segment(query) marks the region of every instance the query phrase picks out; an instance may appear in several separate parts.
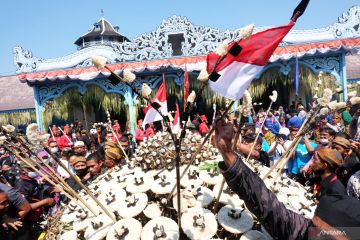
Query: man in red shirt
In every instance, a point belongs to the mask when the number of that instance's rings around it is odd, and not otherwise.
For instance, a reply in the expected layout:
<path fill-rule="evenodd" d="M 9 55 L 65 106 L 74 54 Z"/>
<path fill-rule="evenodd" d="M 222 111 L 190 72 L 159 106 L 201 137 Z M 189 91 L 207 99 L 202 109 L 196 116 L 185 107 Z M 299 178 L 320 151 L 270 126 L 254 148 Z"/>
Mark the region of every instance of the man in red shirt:
<path fill-rule="evenodd" d="M 145 133 L 146 138 L 148 138 L 153 135 L 155 134 L 154 127 L 153 123 L 149 123 L 146 128 Z"/>
<path fill-rule="evenodd" d="M 54 141 L 56 142 L 59 147 L 60 145 L 61 138 L 60 133 L 60 131 L 55 127 L 52 128 L 52 133 L 53 137 L 49 138 L 48 143 L 50 146 L 50 143 Z M 60 147 L 59 148 L 61 151 Z"/>
<path fill-rule="evenodd" d="M 122 137 L 120 125 L 118 122 L 118 120 L 114 120 L 114 125 L 112 127 L 115 133 L 117 138 L 120 139 Z M 115 139 L 115 136 L 114 137 Z"/>
<path fill-rule="evenodd" d="M 208 122 L 207 119 L 205 115 L 201 115 L 200 118 L 201 123 L 200 123 L 198 128 L 201 135 L 204 136 L 208 131 L 209 133 L 209 129 L 207 125 Z"/>
<path fill-rule="evenodd" d="M 135 137 L 136 141 L 138 144 L 144 140 L 144 137 L 146 137 L 145 132 L 142 126 L 143 120 L 141 119 L 139 119 L 137 123 L 138 127 L 137 131 L 136 129 Z"/>
<path fill-rule="evenodd" d="M 64 128 L 64 133 L 66 133 L 62 136 L 61 136 L 60 140 L 60 144 L 57 145 L 61 148 L 59 149 L 62 149 L 68 147 L 72 147 L 73 144 L 72 139 L 71 133 L 71 129 L 67 124 Z"/>

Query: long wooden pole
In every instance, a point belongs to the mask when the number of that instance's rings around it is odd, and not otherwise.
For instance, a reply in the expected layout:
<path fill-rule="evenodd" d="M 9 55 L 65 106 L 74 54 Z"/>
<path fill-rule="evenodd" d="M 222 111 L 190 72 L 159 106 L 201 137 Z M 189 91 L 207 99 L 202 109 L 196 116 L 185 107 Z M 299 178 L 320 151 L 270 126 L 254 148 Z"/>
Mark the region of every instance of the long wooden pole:
<path fill-rule="evenodd" d="M 320 107 L 317 107 L 313 112 L 313 113 L 308 115 L 302 124 L 299 130 L 289 148 L 281 157 L 270 169 L 265 175 L 262 179 L 265 180 L 281 163 L 285 158 L 290 150 L 291 149 L 295 146 L 296 142 L 296 141 L 303 133 L 304 129 L 311 121 L 311 120 L 315 118 L 320 109 Z"/>
<path fill-rule="evenodd" d="M 114 130 L 113 129 L 110 118 L 110 114 L 108 111 L 108 116 L 109 120 L 108 122 L 109 128 L 114 136 L 119 146 L 119 147 L 121 150 L 126 160 L 127 161 L 128 161 L 128 157 L 123 148 Z"/>
<path fill-rule="evenodd" d="M 212 127 L 203 140 L 202 144 L 200 145 L 194 154 L 193 154 L 191 159 L 184 170 L 180 176 L 180 180 L 186 173 L 195 160 L 196 155 L 199 154 L 202 148 L 209 139 L 212 134 L 215 130 L 215 124 L 214 122 Z M 226 108 L 224 113 L 220 116 L 219 120 L 226 116 L 229 111 L 234 103 L 234 101 L 232 101 L 227 108 Z M 169 202 L 176 188 L 176 186 L 175 185 L 169 194 L 167 199 Z"/>
<path fill-rule="evenodd" d="M 114 217 L 105 207 L 93 194 L 81 181 L 78 177 L 79 176 L 74 175 L 54 154 L 46 147 L 44 148 L 57 163 L 64 169 L 87 194 L 95 201 L 104 212 L 107 216 L 108 215 L 111 220 L 112 220 L 115 224 L 116 220 Z"/>
<path fill-rule="evenodd" d="M 214 213 L 217 212 L 220 198 L 222 194 L 223 189 L 225 184 L 225 178 L 223 178 L 221 183 L 219 192 L 217 196 L 216 195 L 215 204 L 213 210 Z M 236 144 L 239 139 L 241 129 L 241 125 L 242 115 L 240 112 L 238 127 L 237 130 L 232 147 L 232 149 L 234 152 L 236 148 Z"/>
<path fill-rule="evenodd" d="M 60 191 L 64 193 L 65 196 L 72 200 L 76 202 L 74 198 L 67 193 L 63 188 L 51 180 L 48 176 L 44 174 L 33 166 L 31 163 L 21 156 L 18 152 L 11 149 L 6 145 L 8 144 L 5 144 L 3 145 L 5 149 L 13 154 L 18 159 L 23 162 L 33 170 L 37 173 L 48 182 L 55 187 L 57 187 Z"/>
<path fill-rule="evenodd" d="M 303 137 L 298 137 L 298 138 L 295 142 L 295 144 L 291 150 L 289 151 L 288 152 L 287 156 L 283 160 L 281 166 L 277 169 L 277 173 L 273 180 L 274 183 L 278 177 L 279 177 L 282 172 L 283 169 L 291 158 L 294 152 L 295 152 L 298 145 L 302 138 Z"/>
<path fill-rule="evenodd" d="M 255 147 L 257 143 L 257 141 L 259 137 L 266 120 L 269 112 L 270 112 L 273 102 L 271 100 L 271 102 L 266 112 L 266 115 L 263 121 L 260 126 L 260 128 L 257 134 L 253 144 L 252 145 L 250 151 L 247 156 L 246 160 L 244 161 L 248 162 Z"/>
<path fill-rule="evenodd" d="M 68 140 L 70 143 L 74 143 L 73 142 L 65 133 L 59 126 L 58 128 L 62 133 Z"/>
<path fill-rule="evenodd" d="M 35 155 L 37 159 L 41 161 L 45 166 L 53 175 L 52 177 L 60 184 L 62 184 L 64 189 L 65 189 L 70 193 L 77 199 L 96 216 L 98 216 L 97 212 L 82 198 L 77 194 L 75 190 L 70 187 L 63 178 L 56 173 L 54 169 L 50 166 L 40 157 L 33 151 L 31 150 L 29 146 L 27 146 L 26 141 L 23 137 L 18 138 L 23 142 L 25 147 L 34 155 Z M 35 160 L 32 162 L 39 167 L 40 169 L 41 167 L 41 165 Z"/>

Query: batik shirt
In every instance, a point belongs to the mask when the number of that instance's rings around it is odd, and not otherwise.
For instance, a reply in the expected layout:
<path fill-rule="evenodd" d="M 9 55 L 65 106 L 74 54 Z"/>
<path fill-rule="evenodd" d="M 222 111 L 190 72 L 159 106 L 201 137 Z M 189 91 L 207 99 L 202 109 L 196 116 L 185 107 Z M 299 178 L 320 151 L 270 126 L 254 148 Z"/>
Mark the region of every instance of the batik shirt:
<path fill-rule="evenodd" d="M 360 171 L 358 171 L 353 175 L 351 176 L 347 184 L 347 194 L 350 196 L 356 197 L 356 198 L 360 199 Z"/>

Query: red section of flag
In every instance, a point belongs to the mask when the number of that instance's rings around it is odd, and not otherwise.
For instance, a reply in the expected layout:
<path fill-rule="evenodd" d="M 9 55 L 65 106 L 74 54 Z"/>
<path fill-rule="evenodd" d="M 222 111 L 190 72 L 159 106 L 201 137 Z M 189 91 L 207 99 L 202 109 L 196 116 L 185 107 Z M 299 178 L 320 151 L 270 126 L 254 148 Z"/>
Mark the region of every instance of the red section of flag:
<path fill-rule="evenodd" d="M 184 78 L 184 103 L 188 102 L 187 101 L 187 99 L 189 95 L 189 79 L 186 65 L 185 67 Z"/>
<path fill-rule="evenodd" d="M 237 42 L 242 49 L 239 55 L 235 57 L 230 54 L 227 54 L 220 64 L 216 67 L 215 71 L 218 72 L 224 69 L 228 66 L 235 61 L 240 62 L 246 63 L 254 65 L 263 66 L 267 64 L 271 56 L 282 40 L 295 24 L 292 20 L 288 25 L 272 28 L 266 30 L 252 35 L 248 40 L 242 39 Z M 208 73 L 211 73 L 220 57 L 214 52 L 212 52 L 207 55 L 207 69 Z M 234 42 L 229 45 L 228 50 L 236 43 Z"/>
<path fill-rule="evenodd" d="M 146 114 L 151 107 L 150 105 L 143 108 L 144 115 L 145 114 L 146 116 Z"/>
<path fill-rule="evenodd" d="M 166 93 L 166 88 L 165 81 L 163 81 L 156 94 L 153 100 L 153 102 L 157 100 L 160 102 L 165 102 L 167 100 Z"/>

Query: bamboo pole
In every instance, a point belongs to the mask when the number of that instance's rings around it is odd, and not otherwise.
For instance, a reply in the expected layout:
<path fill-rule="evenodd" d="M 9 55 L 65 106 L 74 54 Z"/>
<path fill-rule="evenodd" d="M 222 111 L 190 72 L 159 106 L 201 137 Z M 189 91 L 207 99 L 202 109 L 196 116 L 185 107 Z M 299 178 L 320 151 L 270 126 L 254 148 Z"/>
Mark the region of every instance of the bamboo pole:
<path fill-rule="evenodd" d="M 254 142 L 251 147 L 249 154 L 248 153 L 246 160 L 244 161 L 248 162 L 254 149 L 260 134 L 263 127 L 267 118 L 269 112 L 270 112 L 273 102 L 272 100 L 266 112 L 266 115 L 263 121 L 260 126 L 259 132 L 257 134 Z"/>
<path fill-rule="evenodd" d="M 124 150 L 114 130 L 113 129 L 110 117 L 110 114 L 108 110 L 107 113 L 109 120 L 108 122 L 109 128 L 114 136 L 126 160 L 127 161 L 129 160 L 127 155 Z"/>
<path fill-rule="evenodd" d="M 214 122 L 212 127 L 205 137 L 202 143 L 198 148 L 194 154 L 193 154 L 191 159 L 186 167 L 180 176 L 180 180 L 185 175 L 187 171 L 195 160 L 195 156 L 200 152 L 202 148 L 209 139 L 212 134 L 215 130 L 215 124 Z M 224 113 L 222 114 L 218 120 L 218 121 L 225 117 L 231 108 L 235 101 L 232 101 L 226 109 Z M 169 202 L 176 188 L 176 186 L 175 185 L 169 194 L 167 199 Z"/>
<path fill-rule="evenodd" d="M 280 165 L 283 160 L 290 150 L 291 149 L 293 148 L 296 143 L 296 141 L 303 133 L 305 126 L 311 122 L 311 120 L 315 118 L 320 109 L 320 107 L 316 107 L 316 109 L 312 113 L 307 116 L 300 128 L 289 148 L 281 157 L 270 169 L 265 175 L 262 179 L 265 180 L 271 173 L 275 169 Z"/>
<path fill-rule="evenodd" d="M 298 145 L 302 138 L 303 137 L 299 137 L 296 141 L 296 142 L 293 148 L 289 151 L 288 152 L 287 156 L 285 158 L 282 162 L 283 162 L 280 166 L 276 171 L 277 171 L 277 173 L 273 180 L 274 183 L 276 180 L 280 175 L 281 174 L 283 169 L 291 158 L 294 152 L 295 152 Z"/>
<path fill-rule="evenodd" d="M 52 138 L 54 139 L 54 137 L 51 127 L 49 125 L 48 129 L 49 128 Z"/>
<path fill-rule="evenodd" d="M 79 176 L 74 175 L 53 153 L 46 147 L 44 149 L 48 152 L 53 159 L 64 169 L 87 194 L 95 201 L 104 212 L 107 216 L 108 215 L 111 220 L 112 220 L 115 224 L 116 220 L 114 217 L 105 207 L 93 194 L 81 181 L 78 177 Z"/>
<path fill-rule="evenodd" d="M 55 172 L 55 170 L 50 166 L 40 157 L 34 152 L 31 150 L 29 146 L 27 146 L 26 141 L 23 137 L 20 137 L 20 139 L 24 144 L 27 149 L 34 155 L 35 155 L 38 160 L 40 160 L 53 175 L 52 177 L 59 183 L 57 184 L 62 184 L 63 186 L 63 188 L 67 189 L 69 193 L 70 193 L 77 199 L 96 216 L 98 216 L 97 212 L 93 209 L 91 207 L 83 198 L 81 198 L 79 194 L 67 184 L 65 180 Z M 41 165 L 35 160 L 33 160 L 34 163 L 40 168 L 41 168 Z"/>
<path fill-rule="evenodd" d="M 11 149 L 7 146 L 8 143 L 3 145 L 5 149 L 13 154 L 18 159 L 23 162 L 33 170 L 36 172 L 43 178 L 48 182 L 55 187 L 56 187 L 67 197 L 72 200 L 76 202 L 74 198 L 70 195 L 60 186 L 51 180 L 48 176 L 44 174 L 33 166 L 31 163 L 21 156 L 18 152 Z"/>
<path fill-rule="evenodd" d="M 113 135 L 114 135 L 117 142 L 119 146 L 119 147 L 121 150 L 127 162 L 129 160 L 127 155 L 124 150 L 121 144 L 120 143 L 120 142 L 117 136 L 112 127 L 111 125 L 110 128 L 110 129 Z"/>
<path fill-rule="evenodd" d="M 69 141 L 70 143 L 74 143 L 73 142 L 65 133 L 59 126 L 58 128 L 62 133 Z"/>

